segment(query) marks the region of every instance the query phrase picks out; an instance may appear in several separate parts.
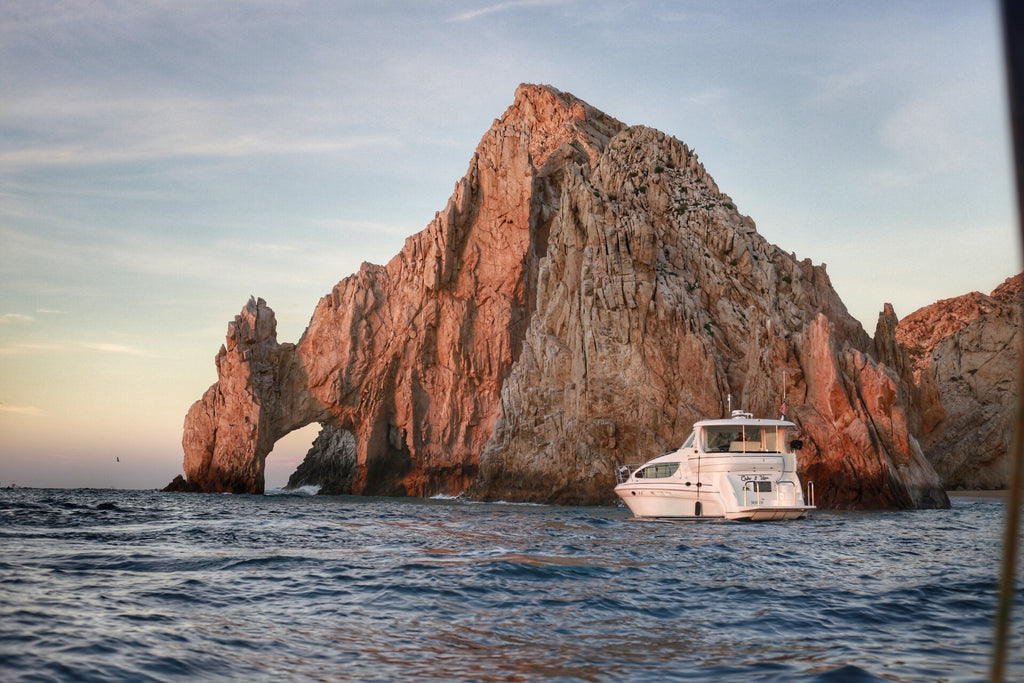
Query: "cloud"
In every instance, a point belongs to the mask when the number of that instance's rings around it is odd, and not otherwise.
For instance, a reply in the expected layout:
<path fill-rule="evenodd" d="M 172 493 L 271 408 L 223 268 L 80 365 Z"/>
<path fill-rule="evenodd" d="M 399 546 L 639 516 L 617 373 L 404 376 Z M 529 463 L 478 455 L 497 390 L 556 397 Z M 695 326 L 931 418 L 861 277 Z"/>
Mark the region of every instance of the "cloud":
<path fill-rule="evenodd" d="M 102 342 L 82 342 L 73 344 L 29 343 L 11 343 L 0 348 L 0 356 L 22 356 L 58 353 L 62 354 L 82 352 L 83 351 L 126 356 L 150 358 L 161 358 L 161 356 L 148 350 L 121 344 Z"/>
<path fill-rule="evenodd" d="M 408 224 L 386 223 L 371 221 L 364 221 L 344 219 L 328 219 L 314 221 L 315 225 L 319 226 L 329 233 L 336 233 L 348 235 L 361 235 L 373 237 L 384 235 L 395 236 L 403 238 L 417 233 L 426 228 L 426 225 L 412 226 Z"/>
<path fill-rule="evenodd" d="M 7 313 L 5 314 L 0 314 L 0 324 L 25 324 L 35 322 L 35 318 L 33 316 L 29 315 L 14 313 Z"/>
<path fill-rule="evenodd" d="M 43 146 L 0 152 L 0 164 L 6 167 L 75 166 L 161 160 L 172 158 L 235 158 L 263 155 L 296 154 L 335 154 L 384 147 L 397 147 L 400 143 L 389 137 L 354 137 L 342 139 L 285 139 L 255 134 L 251 135 L 218 138 L 201 136 L 178 141 L 163 139 L 125 139 L 124 144 L 116 145 L 111 140 L 108 146 L 101 139 L 93 145 L 61 145 Z"/>
<path fill-rule="evenodd" d="M 32 406 L 19 406 L 0 403 L 0 413 L 10 413 L 14 414 L 34 417 L 43 415 L 43 411 L 39 408 Z"/>
<path fill-rule="evenodd" d="M 93 343 L 84 343 L 80 344 L 81 348 L 90 351 L 94 351 L 107 354 L 153 358 L 158 358 L 160 356 L 147 350 L 120 344 L 97 342 Z"/>
<path fill-rule="evenodd" d="M 487 6 L 457 14 L 448 19 L 452 22 L 459 22 L 472 20 L 487 15 L 523 8 L 529 8 L 555 6 L 569 4 L 575 0 L 508 0 Z"/>
<path fill-rule="evenodd" d="M 299 155 L 368 154 L 372 150 L 401 147 L 401 142 L 390 135 L 324 130 L 322 111 L 332 109 L 329 103 L 306 102 L 301 109 L 289 108 L 288 103 L 260 98 L 213 99 L 201 97 L 125 96 L 79 87 L 41 91 L 5 104 L 3 115 L 5 124 L 31 133 L 25 142 L 9 136 L 0 147 L 0 166 L 7 168 L 64 167 L 188 158 L 238 158 L 279 155 Z M 257 118 L 256 111 L 264 115 L 269 111 L 278 111 L 273 126 Z"/>
<path fill-rule="evenodd" d="M 846 70 L 832 72 L 826 71 L 820 76 L 812 78 L 812 83 L 807 96 L 807 104 L 818 107 L 858 106 L 880 89 L 887 81 L 886 74 L 879 65 L 869 64 L 859 64 Z"/>
<path fill-rule="evenodd" d="M 949 153 L 956 150 L 955 137 L 952 133 L 953 120 L 945 100 L 932 98 L 904 102 L 885 122 L 882 132 L 882 141 L 910 166 L 938 171 L 948 170 L 956 157 Z"/>
<path fill-rule="evenodd" d="M 131 25 L 148 16 L 177 6 L 188 7 L 191 3 L 180 0 L 149 0 L 145 3 L 111 3 L 85 4 L 71 0 L 57 0 L 48 3 L 28 2 L 13 2 L 0 6 L 0 34 L 22 35 L 40 31 L 52 32 L 57 27 L 65 27 L 69 30 L 81 29 L 84 23 L 109 26 L 114 24 Z"/>
<path fill-rule="evenodd" d="M 12 343 L 0 348 L 0 356 L 29 355 L 57 352 L 65 350 L 67 347 L 62 345 L 50 344 L 16 343 Z"/>

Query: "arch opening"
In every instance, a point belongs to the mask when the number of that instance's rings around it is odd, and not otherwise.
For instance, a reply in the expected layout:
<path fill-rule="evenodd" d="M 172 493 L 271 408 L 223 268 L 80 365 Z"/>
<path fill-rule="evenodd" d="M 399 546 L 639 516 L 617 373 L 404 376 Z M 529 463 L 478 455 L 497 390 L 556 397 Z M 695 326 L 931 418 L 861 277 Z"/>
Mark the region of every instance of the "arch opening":
<path fill-rule="evenodd" d="M 316 438 L 321 428 L 318 423 L 312 423 L 299 429 L 290 432 L 276 441 L 270 453 L 266 455 L 265 463 L 264 478 L 266 490 L 285 488 L 290 477 L 301 464 Z"/>
<path fill-rule="evenodd" d="M 293 490 L 305 487 L 314 487 L 317 493 L 336 495 L 352 493 L 353 482 L 357 469 L 356 438 L 353 432 L 324 423 L 313 423 L 290 433 L 275 443 L 274 453 L 282 442 L 288 440 L 286 462 L 281 472 L 287 477 L 281 485 L 284 490 Z M 273 458 L 268 455 L 267 462 L 268 471 Z M 296 434 L 302 434 L 301 438 L 291 438 Z M 271 484 L 268 476 L 268 489 Z"/>

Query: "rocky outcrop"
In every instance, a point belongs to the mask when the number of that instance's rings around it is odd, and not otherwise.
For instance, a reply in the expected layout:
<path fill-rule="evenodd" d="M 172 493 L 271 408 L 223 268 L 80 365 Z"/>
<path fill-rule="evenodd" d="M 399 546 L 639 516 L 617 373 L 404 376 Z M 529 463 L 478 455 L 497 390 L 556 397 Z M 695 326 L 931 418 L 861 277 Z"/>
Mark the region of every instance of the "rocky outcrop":
<path fill-rule="evenodd" d="M 948 489 L 1004 489 L 1009 483 L 1010 454 L 1015 430 L 1015 410 L 1020 388 L 1017 381 L 1021 357 L 1021 308 L 1024 273 L 1007 280 L 989 295 L 974 292 L 957 298 L 943 300 L 919 310 L 899 321 L 895 337 L 912 362 L 914 381 L 923 395 L 920 402 L 922 412 L 932 417 L 924 424 L 921 446 Z"/>
<path fill-rule="evenodd" d="M 486 134 L 448 204 L 424 231 L 408 239 L 403 250 L 384 267 L 366 264 L 320 301 L 298 345 L 278 345 L 266 326 L 250 332 L 270 311 L 252 301 L 229 330 L 227 347 L 218 356 L 218 381 L 189 412 L 184 429 L 185 469 L 189 484 L 207 490 L 262 490 L 263 462 L 275 441 L 289 431 L 313 422 L 353 432 L 357 443 L 357 466 L 351 489 L 358 494 L 417 495 L 464 490 L 476 474 L 479 454 L 493 430 L 501 385 L 519 354 L 534 295 L 537 265 L 546 247 L 550 214 L 547 201 L 560 193 L 561 176 L 571 159 L 587 164 L 624 125 L 570 96 L 545 87 L 523 87 L 509 111 Z"/>
<path fill-rule="evenodd" d="M 806 479 L 831 484 L 819 499 L 825 506 L 836 508 L 921 507 L 945 507 L 950 504 L 938 477 L 927 462 L 917 440 L 912 433 L 908 417 L 913 414 L 907 399 L 906 388 L 895 371 L 855 348 L 837 349 L 827 318 L 819 314 L 801 336 L 796 347 L 805 382 L 806 393 L 790 414 L 808 436 L 806 448 L 801 454 Z"/>
<path fill-rule="evenodd" d="M 470 494 L 490 499 L 527 499 L 577 504 L 607 499 L 614 483 L 613 466 L 623 460 L 634 462 L 679 445 L 696 419 L 722 415 L 729 402 L 761 415 L 775 414 L 785 392 L 809 443 L 803 465 L 816 481 L 819 502 L 830 507 L 911 507 L 949 504 L 909 433 L 898 379 L 877 368 L 864 352 L 872 342 L 833 291 L 824 267 L 801 261 L 766 242 L 714 183 L 685 144 L 654 130 L 632 127 L 610 141 L 595 167 L 573 166 L 554 211 L 547 253 L 539 271 L 537 303 L 520 358 L 502 390 L 501 414 L 481 459 L 481 473 Z M 887 391 L 886 400 L 864 401 L 858 382 L 870 377 L 872 391 Z"/>
<path fill-rule="evenodd" d="M 355 435 L 348 431 L 326 426 L 321 429 L 302 462 L 288 480 L 285 489 L 292 490 L 307 486 L 315 486 L 321 494 L 340 495 L 351 494 L 357 468 L 356 443 Z"/>
<path fill-rule="evenodd" d="M 186 489 L 212 492 L 263 493 L 265 458 L 280 437 L 313 421 L 327 419 L 330 413 L 312 395 L 304 362 L 293 344 L 279 344 L 276 339 L 276 317 L 263 299 L 251 298 L 241 312 L 228 327 L 226 341 L 215 358 L 219 380 L 187 412 L 183 432 L 184 466 L 187 477 Z"/>
<path fill-rule="evenodd" d="M 485 135 L 446 208 L 385 267 L 366 264 L 321 300 L 297 345 L 276 343 L 272 312 L 253 300 L 229 328 L 228 342 L 217 357 L 218 381 L 188 413 L 183 441 L 188 486 L 205 490 L 262 490 L 263 462 L 277 438 L 312 421 L 354 435 L 354 468 L 345 481 L 353 493 L 398 495 L 469 494 L 480 498 L 575 503 L 610 502 L 616 464 L 639 461 L 681 443 L 697 418 L 721 415 L 729 403 L 761 415 L 773 415 L 785 396 L 791 417 L 804 432 L 803 476 L 815 479 L 819 504 L 832 507 L 920 507 L 948 504 L 934 472 L 922 456 L 912 427 L 921 421 L 911 402 L 911 388 L 898 371 L 873 359 L 875 343 L 846 311 L 824 269 L 769 244 L 717 186 L 686 144 L 647 127 L 630 127 L 549 86 L 520 86 L 513 104 Z"/>

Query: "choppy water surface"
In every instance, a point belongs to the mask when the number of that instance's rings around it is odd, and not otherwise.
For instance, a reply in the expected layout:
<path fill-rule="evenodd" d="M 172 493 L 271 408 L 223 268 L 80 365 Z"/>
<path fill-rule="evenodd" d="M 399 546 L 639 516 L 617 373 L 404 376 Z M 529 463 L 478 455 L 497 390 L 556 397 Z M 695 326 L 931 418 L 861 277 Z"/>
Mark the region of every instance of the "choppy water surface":
<path fill-rule="evenodd" d="M 819 513 L 810 519 L 768 523 L 662 523 L 633 520 L 625 510 L 291 495 L 235 496 L 122 491 L 17 489 L 0 491 L 0 680 L 424 680 L 530 681 L 534 680 L 979 681 L 987 677 L 1004 510 L 999 499 L 956 499 L 953 510 L 898 513 Z M 1024 680 L 1024 600 L 1018 598 L 1010 674 Z"/>

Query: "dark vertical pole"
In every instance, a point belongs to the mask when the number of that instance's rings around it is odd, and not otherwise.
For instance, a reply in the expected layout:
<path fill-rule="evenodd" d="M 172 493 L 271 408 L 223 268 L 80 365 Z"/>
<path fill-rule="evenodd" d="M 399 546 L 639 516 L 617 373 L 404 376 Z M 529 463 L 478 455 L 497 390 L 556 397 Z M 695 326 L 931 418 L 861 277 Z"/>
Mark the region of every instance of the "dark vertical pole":
<path fill-rule="evenodd" d="M 1024 395 L 1024 361 L 1018 367 L 1018 399 L 1016 429 L 1010 468 L 1011 478 L 1006 510 L 1002 566 L 991 677 L 992 683 L 1001 683 L 1005 680 L 1007 652 L 1015 590 L 1016 561 L 1018 550 L 1020 514 L 1022 502 L 1022 478 L 1024 474 Z M 1021 118 L 1024 114 L 1024 28 L 1024 0 L 1002 0 L 1002 13 L 1011 127 L 1014 149 L 1014 161 L 1018 214 L 1018 235 L 1024 245 L 1024 192 L 1021 187 L 1024 180 L 1024 142 L 1021 138 Z"/>

